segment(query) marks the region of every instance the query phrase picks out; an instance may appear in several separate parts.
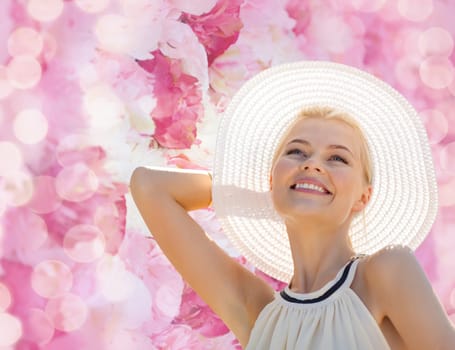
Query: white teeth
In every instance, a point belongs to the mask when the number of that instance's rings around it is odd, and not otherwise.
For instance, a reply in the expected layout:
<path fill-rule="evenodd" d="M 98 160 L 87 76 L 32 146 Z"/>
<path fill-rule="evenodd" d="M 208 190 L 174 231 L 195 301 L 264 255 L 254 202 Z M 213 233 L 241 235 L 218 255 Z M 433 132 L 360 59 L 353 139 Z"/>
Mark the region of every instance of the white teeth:
<path fill-rule="evenodd" d="M 312 184 L 306 183 L 299 183 L 294 187 L 297 189 L 301 188 L 304 189 L 309 189 L 318 191 L 323 193 L 327 193 L 326 192 L 322 187 Z"/>

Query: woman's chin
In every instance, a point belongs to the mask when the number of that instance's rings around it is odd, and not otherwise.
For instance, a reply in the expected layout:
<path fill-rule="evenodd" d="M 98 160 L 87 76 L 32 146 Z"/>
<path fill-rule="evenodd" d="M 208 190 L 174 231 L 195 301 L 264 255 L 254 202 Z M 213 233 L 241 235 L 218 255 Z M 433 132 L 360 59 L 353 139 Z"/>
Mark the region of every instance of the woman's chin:
<path fill-rule="evenodd" d="M 285 214 L 279 214 L 284 218 L 292 219 L 293 221 L 298 220 L 306 221 L 306 222 L 314 220 L 326 220 L 334 215 L 327 209 L 316 206 L 301 205 L 299 206 L 293 206 L 292 208 L 288 208 L 285 212 Z"/>

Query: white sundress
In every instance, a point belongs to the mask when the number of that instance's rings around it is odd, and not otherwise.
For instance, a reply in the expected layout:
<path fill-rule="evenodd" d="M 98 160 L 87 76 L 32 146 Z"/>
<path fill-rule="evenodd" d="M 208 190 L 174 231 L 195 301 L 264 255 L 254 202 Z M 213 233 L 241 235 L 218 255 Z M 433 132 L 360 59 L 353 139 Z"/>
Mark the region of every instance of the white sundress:
<path fill-rule="evenodd" d="M 244 350 L 335 350 L 390 350 L 388 343 L 372 315 L 357 295 L 350 287 L 355 275 L 356 269 L 361 256 L 357 255 L 342 267 L 334 279 L 318 290 L 310 293 L 295 293 L 287 287 L 280 292 L 276 292 L 274 300 L 265 306 L 259 315 L 251 332 L 249 342 Z"/>

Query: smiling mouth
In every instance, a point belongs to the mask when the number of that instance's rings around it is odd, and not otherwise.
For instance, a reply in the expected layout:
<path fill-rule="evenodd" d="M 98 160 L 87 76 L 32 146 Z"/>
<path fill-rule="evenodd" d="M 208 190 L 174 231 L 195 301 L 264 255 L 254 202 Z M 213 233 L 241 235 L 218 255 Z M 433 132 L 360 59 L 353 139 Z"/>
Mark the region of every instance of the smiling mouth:
<path fill-rule="evenodd" d="M 311 193 L 315 194 L 324 195 L 331 194 L 331 192 L 324 188 L 316 185 L 315 184 L 301 183 L 297 183 L 299 184 L 295 184 L 290 187 L 291 189 L 300 192 Z"/>

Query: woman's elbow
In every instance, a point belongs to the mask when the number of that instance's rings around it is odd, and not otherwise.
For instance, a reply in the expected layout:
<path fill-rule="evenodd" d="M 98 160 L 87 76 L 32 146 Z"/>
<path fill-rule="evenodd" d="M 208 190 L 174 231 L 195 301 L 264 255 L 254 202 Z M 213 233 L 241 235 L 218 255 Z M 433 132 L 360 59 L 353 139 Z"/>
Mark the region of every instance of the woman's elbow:
<path fill-rule="evenodd" d="M 129 184 L 130 192 L 133 197 L 136 197 L 139 193 L 143 193 L 147 188 L 150 183 L 151 179 L 151 171 L 143 166 L 138 166 L 140 167 L 135 168 L 132 173 L 130 177 Z"/>

